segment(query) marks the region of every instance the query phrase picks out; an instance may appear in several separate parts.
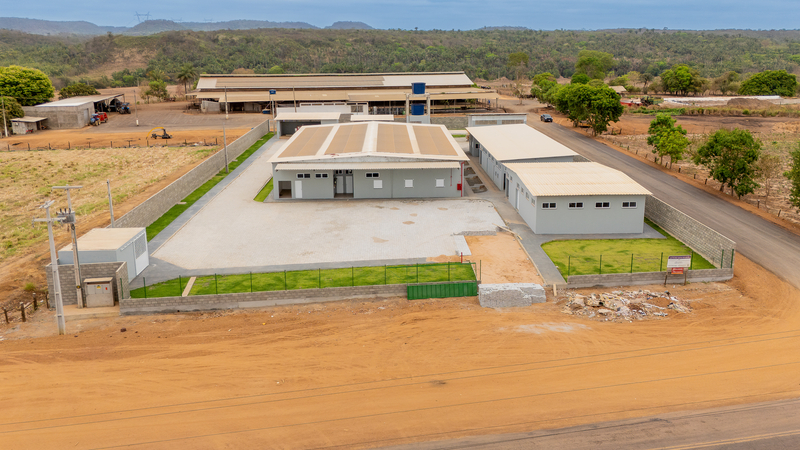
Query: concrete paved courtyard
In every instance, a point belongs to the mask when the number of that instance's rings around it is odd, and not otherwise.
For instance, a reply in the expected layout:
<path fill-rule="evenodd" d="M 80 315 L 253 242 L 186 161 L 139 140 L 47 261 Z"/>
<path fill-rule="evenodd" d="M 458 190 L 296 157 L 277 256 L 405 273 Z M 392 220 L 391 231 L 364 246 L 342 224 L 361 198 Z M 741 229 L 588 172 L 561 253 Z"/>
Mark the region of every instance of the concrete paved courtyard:
<path fill-rule="evenodd" d="M 258 203 L 252 199 L 270 176 L 271 168 L 267 161 L 287 141 L 271 140 L 267 150 L 174 234 L 152 253 L 153 257 L 178 269 L 198 270 L 365 261 L 398 261 L 457 254 L 457 244 L 453 234 L 467 233 L 486 234 L 504 224 L 491 202 L 476 199 L 440 200 L 381 200 L 301 201 Z"/>

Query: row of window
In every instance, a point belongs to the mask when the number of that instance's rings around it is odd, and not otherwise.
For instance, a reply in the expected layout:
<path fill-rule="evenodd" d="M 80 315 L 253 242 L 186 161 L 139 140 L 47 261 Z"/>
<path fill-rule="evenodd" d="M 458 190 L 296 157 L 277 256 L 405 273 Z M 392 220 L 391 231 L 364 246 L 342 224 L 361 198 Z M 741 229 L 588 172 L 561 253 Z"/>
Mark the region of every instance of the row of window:
<path fill-rule="evenodd" d="M 298 173 L 297 176 L 298 179 L 307 179 L 311 178 L 310 174 L 306 173 Z M 324 178 L 328 178 L 328 174 L 326 173 L 316 173 L 314 178 L 320 179 Z"/>
<path fill-rule="evenodd" d="M 584 202 L 568 202 L 568 209 L 584 209 Z M 557 203 L 553 202 L 543 202 L 541 205 L 542 209 L 557 209 Z M 606 209 L 610 208 L 610 202 L 595 202 L 595 209 Z M 622 202 L 622 207 L 627 209 L 632 208 L 637 208 L 637 202 L 633 201 Z"/>
<path fill-rule="evenodd" d="M 414 188 L 414 179 L 404 179 L 404 188 Z M 445 185 L 445 179 L 435 179 L 435 187 L 439 188 L 443 188 Z M 311 175 L 308 173 L 298 173 L 296 175 L 297 179 L 310 179 Z M 375 189 L 381 189 L 383 185 L 382 184 L 382 180 L 374 180 L 373 184 Z M 316 173 L 314 178 L 321 179 L 328 178 L 328 173 Z M 379 178 L 379 173 L 366 173 L 366 178 Z"/>

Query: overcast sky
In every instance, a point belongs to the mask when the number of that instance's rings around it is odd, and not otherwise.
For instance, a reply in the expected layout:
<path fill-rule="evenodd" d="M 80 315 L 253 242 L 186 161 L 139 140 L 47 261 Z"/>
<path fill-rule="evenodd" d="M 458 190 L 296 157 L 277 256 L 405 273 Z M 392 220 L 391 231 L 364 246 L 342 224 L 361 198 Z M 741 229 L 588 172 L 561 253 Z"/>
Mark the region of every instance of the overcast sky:
<path fill-rule="evenodd" d="M 473 29 L 488 26 L 523 26 L 534 29 L 587 29 L 620 28 L 721 29 L 725 28 L 762 29 L 800 29 L 800 1 L 795 0 L 503 0 L 228 0 L 156 1 L 152 0 L 83 2 L 56 0 L 38 0 L 33 8 L 29 3 L 7 0 L 0 11 L 0 16 L 55 20 L 84 20 L 100 25 L 133 26 L 138 23 L 135 13 L 150 13 L 151 18 L 188 22 L 221 21 L 241 19 L 306 22 L 321 28 L 337 21 L 362 21 L 376 28 L 429 29 Z"/>

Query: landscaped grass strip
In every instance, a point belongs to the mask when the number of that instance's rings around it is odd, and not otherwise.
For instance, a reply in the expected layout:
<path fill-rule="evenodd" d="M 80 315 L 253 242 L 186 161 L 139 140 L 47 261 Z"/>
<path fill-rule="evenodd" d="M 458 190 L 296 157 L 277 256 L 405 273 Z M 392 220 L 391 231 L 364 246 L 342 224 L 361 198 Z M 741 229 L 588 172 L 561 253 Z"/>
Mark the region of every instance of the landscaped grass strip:
<path fill-rule="evenodd" d="M 150 241 L 197 201 L 221 181 L 229 174 L 223 169 L 209 180 L 182 200 L 182 204 L 177 204 L 146 228 L 147 238 Z M 257 141 L 237 158 L 228 164 L 230 172 L 234 170 L 264 144 L 268 140 L 275 134 L 271 131 Z"/>
<path fill-rule="evenodd" d="M 273 179 L 271 178 L 268 182 L 261 190 L 254 199 L 255 201 L 260 202 L 264 202 L 271 192 L 272 192 L 273 188 Z"/>
<path fill-rule="evenodd" d="M 189 295 L 205 295 L 283 290 L 308 289 L 335 287 L 399 284 L 451 281 L 471 281 L 477 279 L 470 263 L 454 263 L 448 264 L 436 263 L 415 265 L 362 267 L 331 269 L 224 275 L 216 275 L 197 277 Z M 180 285 L 185 287 L 189 277 L 170 280 L 147 287 L 147 297 L 165 297 L 181 295 Z M 131 298 L 145 298 L 144 288 L 131 290 Z"/>
<path fill-rule="evenodd" d="M 573 240 L 553 241 L 542 245 L 543 249 L 559 269 L 563 276 L 617 273 L 657 272 L 666 270 L 668 256 L 687 255 L 693 254 L 692 270 L 716 268 L 701 256 L 651 222 L 645 221 L 652 227 L 664 235 L 667 239 L 624 239 L 602 240 Z"/>

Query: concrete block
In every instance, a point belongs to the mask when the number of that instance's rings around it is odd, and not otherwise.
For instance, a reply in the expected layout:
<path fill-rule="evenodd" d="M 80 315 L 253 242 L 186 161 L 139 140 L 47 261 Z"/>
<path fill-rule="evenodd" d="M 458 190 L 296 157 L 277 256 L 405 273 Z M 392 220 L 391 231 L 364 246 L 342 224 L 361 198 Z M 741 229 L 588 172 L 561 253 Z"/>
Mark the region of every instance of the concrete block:
<path fill-rule="evenodd" d="M 541 285 L 529 283 L 507 283 L 505 284 L 481 284 L 479 287 L 479 302 L 482 307 L 498 308 L 507 307 L 517 307 L 530 306 L 534 303 L 542 303 L 546 301 L 545 291 Z"/>

